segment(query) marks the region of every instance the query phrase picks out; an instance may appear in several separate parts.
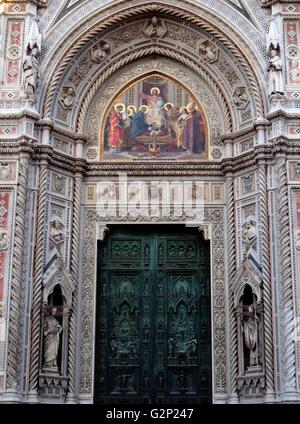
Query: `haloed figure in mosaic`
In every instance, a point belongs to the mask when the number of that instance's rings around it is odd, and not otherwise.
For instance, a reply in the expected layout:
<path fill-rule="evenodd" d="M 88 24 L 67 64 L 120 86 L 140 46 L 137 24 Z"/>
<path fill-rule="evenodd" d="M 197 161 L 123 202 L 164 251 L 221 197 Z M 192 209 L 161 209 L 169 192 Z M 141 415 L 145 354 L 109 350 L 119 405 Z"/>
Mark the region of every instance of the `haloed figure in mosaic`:
<path fill-rule="evenodd" d="M 125 111 L 125 106 L 122 103 L 116 104 L 110 117 L 109 138 L 109 142 L 110 150 L 115 153 L 120 152 L 121 147 L 124 142 L 124 127 L 125 125 L 122 113 L 126 112 Z"/>
<path fill-rule="evenodd" d="M 250 356 L 249 365 L 254 366 L 258 365 L 258 323 L 259 319 L 256 313 L 255 305 L 249 305 L 249 315 L 248 319 L 244 321 L 243 325 L 244 337 L 245 346 L 249 350 Z"/>
<path fill-rule="evenodd" d="M 113 107 L 107 117 L 104 127 L 104 144 L 102 148 L 102 158 L 107 159 L 133 159 L 137 158 L 152 159 L 207 159 L 207 136 L 204 122 L 204 118 L 199 105 L 186 89 L 173 81 L 158 75 L 154 75 L 141 80 L 125 90 L 123 94 L 116 99 Z"/>
<path fill-rule="evenodd" d="M 55 316 L 57 312 L 57 308 L 53 307 L 51 310 L 50 315 L 45 319 L 44 332 L 44 368 L 56 370 L 58 369 L 57 364 L 57 360 L 59 348 L 60 340 L 60 335 L 62 328 Z"/>

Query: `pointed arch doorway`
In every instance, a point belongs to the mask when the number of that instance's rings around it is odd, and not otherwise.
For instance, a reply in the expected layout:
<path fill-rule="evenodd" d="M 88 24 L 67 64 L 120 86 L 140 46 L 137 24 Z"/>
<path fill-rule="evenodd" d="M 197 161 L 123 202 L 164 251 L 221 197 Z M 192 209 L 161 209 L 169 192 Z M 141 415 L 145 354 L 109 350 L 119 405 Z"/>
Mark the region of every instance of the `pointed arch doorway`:
<path fill-rule="evenodd" d="M 104 241 L 98 244 L 97 291 L 96 337 L 94 392 L 94 403 L 141 403 L 210 403 L 212 390 L 211 349 L 210 280 L 210 266 L 209 241 L 203 241 L 197 229 L 177 225 L 157 226 L 127 225 L 125 226 L 112 226 Z"/>

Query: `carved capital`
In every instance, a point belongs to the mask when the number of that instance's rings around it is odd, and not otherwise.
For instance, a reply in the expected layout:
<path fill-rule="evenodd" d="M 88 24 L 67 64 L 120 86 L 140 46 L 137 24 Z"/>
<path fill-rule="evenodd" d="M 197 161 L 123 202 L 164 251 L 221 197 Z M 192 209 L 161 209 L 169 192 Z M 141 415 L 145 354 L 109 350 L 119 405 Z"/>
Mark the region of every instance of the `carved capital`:
<path fill-rule="evenodd" d="M 106 224 L 100 223 L 99 222 L 96 226 L 96 240 L 103 241 L 104 241 L 105 236 L 109 230 L 109 228 Z"/>
<path fill-rule="evenodd" d="M 198 230 L 201 234 L 205 240 L 212 240 L 212 229 L 210 224 L 203 224 L 198 227 Z"/>

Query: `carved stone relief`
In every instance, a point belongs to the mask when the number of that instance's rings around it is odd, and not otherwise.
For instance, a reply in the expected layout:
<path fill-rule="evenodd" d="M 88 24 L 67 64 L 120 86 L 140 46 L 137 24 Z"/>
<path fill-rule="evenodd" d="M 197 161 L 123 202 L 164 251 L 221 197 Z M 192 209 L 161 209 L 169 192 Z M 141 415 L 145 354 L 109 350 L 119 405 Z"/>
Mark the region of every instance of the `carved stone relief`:
<path fill-rule="evenodd" d="M 255 174 L 249 174 L 243 177 L 242 176 L 242 181 L 241 194 L 243 195 L 253 193 L 255 190 Z"/>
<path fill-rule="evenodd" d="M 186 73 L 192 73 L 193 65 L 187 61 L 198 59 L 199 66 L 201 66 L 208 82 L 211 77 L 207 76 L 212 74 L 220 86 L 223 93 L 217 92 L 220 89 L 211 82 L 206 84 L 207 90 L 210 85 L 217 102 L 221 100 L 222 95 L 228 98 L 232 99 L 231 105 L 235 106 L 231 112 L 235 122 L 235 126 L 244 125 L 251 119 L 256 103 L 251 86 L 241 66 L 222 45 L 206 33 L 193 25 L 171 20 L 170 17 L 164 19 L 154 16 L 149 20 L 139 20 L 133 23 L 122 24 L 106 33 L 105 34 L 105 41 L 100 34 L 93 44 L 89 43 L 73 63 L 69 71 L 64 73 L 67 77 L 60 83 L 61 87 L 71 84 L 80 88 L 81 98 L 92 100 L 91 91 L 86 97 L 86 91 L 91 83 L 96 84 L 97 77 L 101 80 L 98 84 L 99 88 L 112 72 L 108 69 L 104 70 L 102 62 L 109 60 L 112 55 L 114 60 L 115 76 L 118 72 L 117 69 L 143 55 L 134 53 L 136 49 L 144 49 L 147 56 L 146 49 L 151 47 L 153 36 L 159 45 L 166 50 L 166 54 L 158 47 L 157 55 L 168 55 L 171 45 L 177 57 L 173 58 L 178 62 L 177 66 L 181 66 L 179 62 L 186 63 Z M 65 125 L 75 127 L 78 110 L 73 110 L 71 118 L 60 108 L 56 111 L 58 120 L 57 124 L 62 125 L 63 120 L 69 122 Z M 243 116 L 239 117 L 235 108 L 244 110 Z M 81 103 L 79 97 L 74 104 L 74 109 Z M 101 55 L 96 60 L 95 53 L 98 48 Z M 159 35 L 148 35 L 154 31 L 158 31 Z M 252 106 L 246 110 L 248 104 Z M 111 56 L 111 47 L 114 51 Z M 155 24 L 150 20 L 154 18 Z M 239 95 L 238 90 L 243 90 Z M 184 49 L 185 55 L 181 55 Z M 97 94 L 93 87 L 93 93 Z M 100 67 L 96 63 L 100 63 Z"/>
<path fill-rule="evenodd" d="M 234 102 L 237 108 L 240 109 L 245 109 L 249 102 L 249 98 L 247 94 L 246 89 L 245 87 L 237 87 L 234 92 L 233 94 Z"/>
<path fill-rule="evenodd" d="M 289 164 L 289 179 L 291 180 L 298 181 L 296 182 L 300 181 L 300 161 L 298 162 L 292 162 L 292 160 Z"/>
<path fill-rule="evenodd" d="M 212 63 L 218 60 L 218 49 L 208 41 L 206 41 L 200 44 L 200 55 L 202 58 L 210 63 Z"/>
<path fill-rule="evenodd" d="M 66 177 L 52 173 L 52 191 L 58 193 L 65 195 L 66 189 Z"/>
<path fill-rule="evenodd" d="M 257 238 L 257 226 L 256 221 L 254 217 L 248 216 L 246 220 L 243 225 L 243 230 L 242 228 L 243 233 L 242 238 L 243 238 L 243 242 L 245 246 L 245 253 L 247 253 L 250 248 L 255 246 Z"/>
<path fill-rule="evenodd" d="M 6 182 L 9 180 L 15 180 L 16 176 L 16 162 L 12 162 L 8 161 L 6 162 L 1 162 L 0 165 L 0 180 L 4 180 Z"/>
<path fill-rule="evenodd" d="M 65 86 L 63 88 L 60 100 L 60 103 L 64 109 L 72 109 L 73 103 L 74 105 L 75 96 L 76 96 L 74 88 L 69 86 L 70 87 Z"/>
<path fill-rule="evenodd" d="M 162 38 L 167 32 L 167 28 L 164 20 L 157 17 L 158 16 L 154 16 L 148 21 L 146 21 L 143 30 L 144 34 L 149 38 L 153 37 Z"/>

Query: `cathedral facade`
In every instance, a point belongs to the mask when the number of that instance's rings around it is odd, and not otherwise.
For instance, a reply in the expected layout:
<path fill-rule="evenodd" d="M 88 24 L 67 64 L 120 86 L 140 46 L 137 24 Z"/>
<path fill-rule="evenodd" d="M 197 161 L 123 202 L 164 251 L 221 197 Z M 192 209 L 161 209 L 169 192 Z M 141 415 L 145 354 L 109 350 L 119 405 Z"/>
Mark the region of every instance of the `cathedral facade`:
<path fill-rule="evenodd" d="M 0 64 L 1 74 L 0 97 L 0 403 L 170 403 L 300 403 L 300 3 L 295 0 L 153 0 L 5 0 L 0 2 Z"/>

